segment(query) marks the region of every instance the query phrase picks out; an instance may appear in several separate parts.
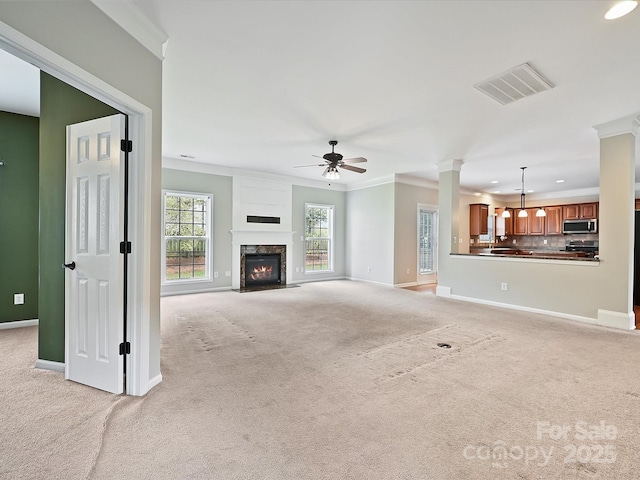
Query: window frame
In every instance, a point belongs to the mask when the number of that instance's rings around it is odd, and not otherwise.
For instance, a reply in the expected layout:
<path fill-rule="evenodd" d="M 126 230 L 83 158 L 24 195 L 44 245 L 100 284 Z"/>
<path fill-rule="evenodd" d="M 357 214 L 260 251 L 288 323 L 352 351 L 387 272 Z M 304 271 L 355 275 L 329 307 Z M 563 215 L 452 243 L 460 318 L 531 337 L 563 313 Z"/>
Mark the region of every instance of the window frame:
<path fill-rule="evenodd" d="M 305 275 L 309 274 L 314 275 L 334 272 L 334 255 L 335 233 L 334 224 L 335 226 L 335 205 L 315 203 L 305 203 L 304 220 L 303 263 L 303 270 Z M 309 208 L 320 208 L 328 210 L 328 225 L 329 237 L 307 237 L 307 231 L 306 227 L 307 213 Z M 328 241 L 327 256 L 328 254 L 327 268 L 319 270 L 307 268 L 307 241 L 310 239 L 325 239 Z"/>
<path fill-rule="evenodd" d="M 209 282 L 213 281 L 213 263 L 212 259 L 213 253 L 212 227 L 213 217 L 213 195 L 208 193 L 196 192 L 191 192 L 169 189 L 162 189 L 162 239 L 161 243 L 162 267 L 161 284 L 165 286 L 194 283 Z M 167 196 L 190 197 L 192 198 L 205 199 L 206 203 L 205 208 L 205 236 L 166 236 L 166 200 Z M 183 239 L 205 239 L 205 274 L 203 277 L 191 278 L 184 278 L 169 280 L 166 275 L 166 268 L 167 264 L 166 249 L 167 240 L 172 238 Z"/>

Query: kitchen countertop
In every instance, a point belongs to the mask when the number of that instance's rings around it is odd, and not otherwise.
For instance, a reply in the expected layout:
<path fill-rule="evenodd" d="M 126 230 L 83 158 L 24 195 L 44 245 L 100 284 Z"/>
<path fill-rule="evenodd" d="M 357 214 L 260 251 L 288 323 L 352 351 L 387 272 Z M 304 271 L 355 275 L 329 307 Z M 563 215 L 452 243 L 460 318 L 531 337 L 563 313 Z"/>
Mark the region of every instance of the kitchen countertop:
<path fill-rule="evenodd" d="M 536 250 L 524 249 L 502 248 L 495 248 L 493 249 L 478 249 L 483 251 L 464 253 L 455 253 L 451 255 L 476 256 L 504 258 L 531 259 L 561 260 L 587 262 L 599 262 L 599 257 L 588 257 L 585 252 L 556 251 L 550 250 Z"/>

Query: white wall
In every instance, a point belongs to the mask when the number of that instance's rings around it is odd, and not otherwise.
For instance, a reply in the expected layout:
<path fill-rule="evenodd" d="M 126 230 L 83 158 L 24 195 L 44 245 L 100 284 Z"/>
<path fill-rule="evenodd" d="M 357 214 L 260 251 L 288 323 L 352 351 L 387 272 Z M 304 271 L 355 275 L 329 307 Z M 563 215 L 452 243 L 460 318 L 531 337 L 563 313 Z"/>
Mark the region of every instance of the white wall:
<path fill-rule="evenodd" d="M 347 252 L 346 267 L 347 277 L 390 285 L 394 285 L 394 240 L 395 186 L 394 182 L 381 185 L 349 191 L 347 193 Z"/>

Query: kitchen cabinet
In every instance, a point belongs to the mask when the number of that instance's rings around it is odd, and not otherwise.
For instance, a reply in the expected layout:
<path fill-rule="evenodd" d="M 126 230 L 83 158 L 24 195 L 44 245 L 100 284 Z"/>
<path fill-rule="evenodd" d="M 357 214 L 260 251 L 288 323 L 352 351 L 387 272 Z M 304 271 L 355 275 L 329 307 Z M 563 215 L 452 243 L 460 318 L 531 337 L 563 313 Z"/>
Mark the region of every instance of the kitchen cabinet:
<path fill-rule="evenodd" d="M 563 209 L 561 206 L 552 206 L 550 207 L 545 207 L 546 216 L 545 219 L 545 227 L 546 235 L 562 235 Z"/>
<path fill-rule="evenodd" d="M 521 209 L 516 209 L 518 210 L 513 210 L 512 217 L 513 215 L 513 225 L 514 235 L 527 235 L 528 231 L 528 217 L 523 217 L 517 216 Z"/>
<path fill-rule="evenodd" d="M 597 211 L 598 209 L 598 204 L 594 202 L 592 203 L 587 203 L 568 205 L 563 205 L 563 220 L 582 219 L 594 219 L 598 217 Z"/>
<path fill-rule="evenodd" d="M 488 235 L 488 223 L 489 205 L 485 204 L 470 204 L 470 236 Z"/>
<path fill-rule="evenodd" d="M 521 210 L 519 209 L 513 211 L 514 225 L 514 235 L 545 235 L 545 217 L 537 217 L 536 214 L 538 208 L 526 208 L 527 217 L 519 217 L 518 214 Z"/>
<path fill-rule="evenodd" d="M 513 235 L 513 223 L 514 213 L 513 209 L 509 209 L 498 207 L 497 206 L 495 210 L 496 216 L 496 231 L 495 233 L 496 237 Z M 506 210 L 510 211 L 511 216 L 506 218 L 502 217 L 502 213 Z"/>
<path fill-rule="evenodd" d="M 537 217 L 536 214 L 539 208 L 527 208 L 526 210 L 528 214 L 527 221 L 527 229 L 528 235 L 545 235 L 545 217 Z"/>

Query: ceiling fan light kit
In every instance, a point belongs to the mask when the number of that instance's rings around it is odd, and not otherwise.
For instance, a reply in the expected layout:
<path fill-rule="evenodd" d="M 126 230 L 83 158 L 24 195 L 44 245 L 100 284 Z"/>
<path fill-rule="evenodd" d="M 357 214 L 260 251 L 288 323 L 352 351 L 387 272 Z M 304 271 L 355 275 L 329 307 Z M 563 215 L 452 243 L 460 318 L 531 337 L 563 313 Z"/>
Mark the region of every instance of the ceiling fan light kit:
<path fill-rule="evenodd" d="M 342 155 L 334 151 L 335 146 L 339 143 L 335 140 L 330 140 L 329 144 L 332 148 L 331 152 L 327 153 L 321 157 L 325 160 L 325 164 L 298 165 L 293 168 L 297 168 L 313 166 L 318 166 L 325 167 L 322 176 L 328 180 L 335 180 L 340 178 L 340 171 L 337 169 L 340 168 L 358 173 L 365 173 L 366 169 L 350 165 L 354 163 L 362 163 L 367 162 L 367 159 L 363 157 L 359 157 L 344 159 Z"/>

